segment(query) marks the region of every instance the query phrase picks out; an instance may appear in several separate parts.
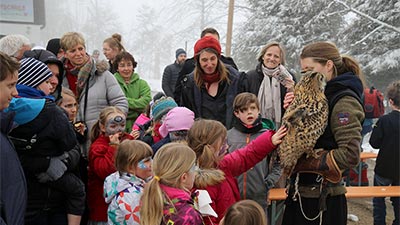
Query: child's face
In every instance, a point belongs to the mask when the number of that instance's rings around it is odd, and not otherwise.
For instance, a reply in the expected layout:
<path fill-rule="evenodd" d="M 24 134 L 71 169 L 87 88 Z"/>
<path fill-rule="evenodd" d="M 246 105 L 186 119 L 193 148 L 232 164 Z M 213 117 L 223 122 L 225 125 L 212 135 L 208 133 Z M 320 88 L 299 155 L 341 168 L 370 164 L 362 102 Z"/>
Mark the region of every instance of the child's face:
<path fill-rule="evenodd" d="M 48 79 L 40 84 L 40 85 L 37 86 L 37 90 L 38 89 L 44 92 L 45 95 L 49 95 L 51 93 L 52 87 L 51 83 L 50 82 L 50 78 Z"/>
<path fill-rule="evenodd" d="M 147 157 L 147 158 L 142 159 L 137 165 L 134 171 L 135 171 L 135 176 L 136 176 L 144 180 L 145 180 L 152 176 L 153 175 L 152 170 L 152 162 L 153 162 L 151 157 Z"/>
<path fill-rule="evenodd" d="M 242 121 L 242 123 L 246 124 L 247 125 L 252 125 L 258 117 L 259 113 L 259 109 L 256 104 L 257 103 L 252 103 L 248 105 L 248 107 L 241 110 L 237 111 L 234 112 L 235 116 Z"/>
<path fill-rule="evenodd" d="M 77 103 L 74 97 L 65 94 L 65 95 L 62 96 L 62 102 L 60 105 L 60 107 L 64 109 L 68 114 L 69 119 L 70 121 L 74 121 L 76 116 L 77 110 Z"/>
<path fill-rule="evenodd" d="M 125 129 L 126 121 L 125 115 L 118 113 L 111 113 L 106 119 L 105 125 L 101 126 L 101 131 L 105 133 L 108 136 L 113 135 L 117 133 L 123 133 Z"/>

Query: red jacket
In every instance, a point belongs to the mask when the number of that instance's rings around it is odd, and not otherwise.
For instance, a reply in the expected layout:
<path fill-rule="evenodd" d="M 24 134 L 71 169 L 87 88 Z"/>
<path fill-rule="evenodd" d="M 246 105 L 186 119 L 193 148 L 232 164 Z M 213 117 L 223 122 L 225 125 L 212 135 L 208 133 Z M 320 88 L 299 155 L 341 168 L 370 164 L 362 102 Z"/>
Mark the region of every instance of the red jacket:
<path fill-rule="evenodd" d="M 272 144 L 271 138 L 275 131 L 266 131 L 257 138 L 244 147 L 226 155 L 219 164 L 218 168 L 225 173 L 225 180 L 218 184 L 206 188 L 212 200 L 211 206 L 218 215 L 218 218 L 210 216 L 204 218 L 205 224 L 218 224 L 224 215 L 226 210 L 234 203 L 240 200 L 240 193 L 236 177 L 253 167 L 267 156 L 271 152 L 277 147 Z"/>
<path fill-rule="evenodd" d="M 116 145 L 109 145 L 110 140 L 108 136 L 101 135 L 91 144 L 89 152 L 88 181 L 88 185 L 87 198 L 89 210 L 89 220 L 98 221 L 102 221 L 107 222 L 107 212 L 108 204 L 106 204 L 103 195 L 103 187 L 105 178 L 116 171 L 114 163 L 114 157 L 116 150 Z M 122 140 L 127 139 L 133 139 L 133 137 L 126 133 L 122 138 Z"/>

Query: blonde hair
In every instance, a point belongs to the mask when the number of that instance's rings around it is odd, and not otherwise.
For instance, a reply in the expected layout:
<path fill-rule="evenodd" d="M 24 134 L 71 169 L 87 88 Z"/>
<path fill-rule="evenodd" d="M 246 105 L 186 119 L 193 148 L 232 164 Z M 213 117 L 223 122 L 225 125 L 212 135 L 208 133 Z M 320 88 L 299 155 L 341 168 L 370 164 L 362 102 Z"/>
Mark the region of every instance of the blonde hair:
<path fill-rule="evenodd" d="M 60 42 L 60 46 L 65 52 L 68 50 L 73 48 L 79 44 L 83 45 L 86 49 L 85 44 L 85 40 L 81 33 L 75 32 L 67 32 L 61 37 Z"/>
<path fill-rule="evenodd" d="M 100 125 L 105 125 L 107 117 L 113 113 L 118 113 L 124 115 L 125 118 L 125 113 L 119 108 L 115 106 L 110 106 L 105 108 L 100 112 L 99 117 L 99 118 L 93 126 L 91 131 L 90 138 L 91 142 L 93 143 L 100 135 L 101 134 Z"/>
<path fill-rule="evenodd" d="M 300 57 L 301 59 L 308 58 L 312 58 L 316 62 L 322 65 L 326 65 L 327 61 L 330 60 L 333 62 L 334 66 L 333 78 L 338 76 L 347 72 L 351 72 L 360 79 L 364 87 L 366 87 L 365 83 L 365 79 L 360 66 L 358 62 L 353 58 L 347 55 L 340 55 L 339 51 L 335 44 L 330 42 L 314 42 L 316 43 L 311 43 L 305 46 L 302 50 Z"/>
<path fill-rule="evenodd" d="M 219 141 L 225 140 L 227 136 L 227 131 L 221 122 L 213 120 L 203 119 L 199 119 L 194 122 L 188 133 L 187 142 L 196 154 L 197 159 L 197 163 L 200 169 L 209 173 L 213 173 L 215 175 L 210 178 L 208 183 L 201 179 L 205 176 L 196 176 L 195 183 L 196 187 L 203 188 L 205 183 L 209 185 L 214 185 L 219 183 L 225 179 L 223 171 L 217 169 L 218 164 L 217 162 L 217 158 L 215 155 L 215 147 Z"/>
<path fill-rule="evenodd" d="M 67 95 L 71 97 L 77 102 L 76 100 L 76 96 L 75 95 L 72 91 L 72 90 L 66 87 L 62 87 L 61 92 L 61 97 L 63 97 Z M 63 99 L 62 101 L 62 99 L 56 103 L 58 104 L 56 105 L 61 106 L 62 104 Z"/>
<path fill-rule="evenodd" d="M 244 225 L 242 224 L 249 225 L 267 225 L 266 216 L 264 211 L 262 207 L 256 202 L 252 200 L 244 200 L 237 202 L 228 208 L 221 224 L 222 225 Z"/>
<path fill-rule="evenodd" d="M 122 42 L 122 36 L 120 34 L 116 33 L 110 37 L 104 40 L 103 43 L 107 43 L 110 47 L 111 49 L 116 50 L 119 52 L 125 51 L 125 49 L 121 42 Z"/>
<path fill-rule="evenodd" d="M 131 167 L 137 168 L 136 167 L 140 161 L 144 159 L 153 155 L 153 152 L 150 146 L 144 142 L 139 140 L 124 140 L 118 147 L 118 149 L 115 158 L 115 165 L 116 169 L 120 172 L 128 172 L 130 168 Z"/>
<path fill-rule="evenodd" d="M 267 44 L 261 49 L 261 50 L 257 59 L 258 59 L 258 61 L 262 63 L 263 62 L 263 58 L 266 52 L 270 47 L 275 46 L 279 48 L 280 50 L 280 64 L 285 65 L 286 61 L 285 59 L 286 55 L 285 51 L 283 47 L 280 43 L 276 42 L 271 42 Z"/>
<path fill-rule="evenodd" d="M 198 65 L 195 66 L 194 73 L 194 79 L 196 86 L 200 88 L 204 83 L 204 81 L 202 77 L 204 75 L 204 71 L 201 68 L 199 60 L 200 60 L 200 56 L 196 57 L 195 56 L 196 64 Z M 218 60 L 218 62 L 216 70 L 218 71 L 220 77 L 219 81 L 227 81 L 229 85 L 230 81 L 228 75 L 228 71 L 223 62 L 219 59 Z M 202 50 L 199 52 L 199 56 L 204 51 L 215 54 L 216 54 L 218 58 L 219 55 L 218 53 L 215 49 L 211 48 L 207 48 Z"/>
<path fill-rule="evenodd" d="M 164 201 L 167 201 L 160 187 L 160 184 L 177 188 L 184 189 L 180 182 L 180 179 L 183 174 L 189 172 L 192 167 L 194 166 L 196 158 L 195 154 L 187 145 L 178 143 L 170 143 L 161 147 L 157 152 L 154 157 L 152 169 L 154 173 L 154 178 L 145 186 L 143 195 L 142 196 L 142 204 L 140 210 L 140 223 L 143 225 L 149 225 L 160 224 L 163 216 L 163 211 Z"/>

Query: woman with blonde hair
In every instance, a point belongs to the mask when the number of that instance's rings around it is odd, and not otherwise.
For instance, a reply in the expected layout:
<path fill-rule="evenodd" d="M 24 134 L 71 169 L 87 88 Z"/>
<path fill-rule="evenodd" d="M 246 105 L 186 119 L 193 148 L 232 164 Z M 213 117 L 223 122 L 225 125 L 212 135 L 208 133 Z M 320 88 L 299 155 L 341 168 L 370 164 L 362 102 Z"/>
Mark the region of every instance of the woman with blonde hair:
<path fill-rule="evenodd" d="M 227 133 L 226 129 L 220 122 L 213 120 L 200 119 L 194 122 L 188 134 L 188 144 L 196 154 L 196 162 L 200 169 L 198 174 L 195 179 L 195 189 L 205 189 L 209 194 L 212 201 L 211 206 L 218 216 L 217 218 L 212 216 L 205 216 L 204 219 L 205 224 L 217 224 L 222 218 L 225 212 L 231 205 L 240 200 L 240 193 L 236 177 L 253 167 L 262 160 L 282 142 L 282 138 L 286 135 L 286 128 L 282 127 L 275 133 L 273 130 L 267 130 L 243 148 L 239 149 L 227 154 L 228 147 L 227 142 Z"/>
<path fill-rule="evenodd" d="M 191 196 L 190 190 L 192 189 L 196 171 L 196 155 L 187 145 L 179 143 L 169 143 L 160 148 L 155 155 L 153 165 L 154 178 L 146 185 L 142 198 L 142 203 L 140 211 L 140 224 L 145 225 L 166 224 L 183 225 L 187 224 L 196 225 L 201 225 L 203 222 L 200 212 L 194 207 L 194 201 Z"/>
<path fill-rule="evenodd" d="M 116 33 L 110 37 L 104 40 L 103 43 L 103 53 L 107 59 L 109 63 L 109 71 L 113 74 L 117 72 L 117 70 L 115 67 L 114 62 L 117 55 L 125 50 L 124 46 L 122 44 L 122 37 L 120 34 Z"/>

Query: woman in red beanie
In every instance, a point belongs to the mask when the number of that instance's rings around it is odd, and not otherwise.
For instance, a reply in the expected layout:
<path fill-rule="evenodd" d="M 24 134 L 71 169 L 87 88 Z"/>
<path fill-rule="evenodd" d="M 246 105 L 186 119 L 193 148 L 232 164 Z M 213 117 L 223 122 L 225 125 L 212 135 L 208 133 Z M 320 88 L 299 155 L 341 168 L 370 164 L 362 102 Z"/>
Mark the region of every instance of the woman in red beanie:
<path fill-rule="evenodd" d="M 234 98 L 238 93 L 246 91 L 246 83 L 245 76 L 241 75 L 237 70 L 230 66 L 225 65 L 220 61 L 221 51 L 221 47 L 218 40 L 210 36 L 205 36 L 197 41 L 194 47 L 194 56 L 196 63 L 195 70 L 183 80 L 182 97 L 183 106 L 187 107 L 195 113 L 195 117 L 198 118 L 198 117 L 220 121 L 228 129 L 232 127 L 233 111 L 232 107 Z"/>

